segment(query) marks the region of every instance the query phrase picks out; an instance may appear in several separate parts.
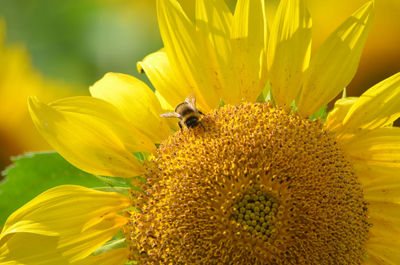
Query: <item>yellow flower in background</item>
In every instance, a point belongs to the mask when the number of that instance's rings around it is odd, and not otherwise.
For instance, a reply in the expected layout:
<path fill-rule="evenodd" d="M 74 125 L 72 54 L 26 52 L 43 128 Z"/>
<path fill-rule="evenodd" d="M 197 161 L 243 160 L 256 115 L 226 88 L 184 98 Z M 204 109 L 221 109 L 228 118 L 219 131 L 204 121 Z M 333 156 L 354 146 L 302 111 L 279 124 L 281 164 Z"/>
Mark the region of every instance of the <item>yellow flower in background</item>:
<path fill-rule="evenodd" d="M 34 123 L 45 138 L 71 164 L 92 174 L 129 178 L 137 188 L 132 188 L 129 197 L 113 192 L 104 192 L 76 186 L 60 186 L 46 191 L 12 214 L 8 219 L 0 236 L 0 264 L 124 264 L 129 260 L 142 264 L 399 264 L 399 204 L 398 179 L 400 130 L 391 124 L 400 116 L 400 74 L 395 75 L 370 88 L 358 98 L 345 97 L 338 100 L 326 120 L 312 116 L 344 89 L 354 76 L 372 20 L 373 2 L 366 3 L 335 30 L 311 58 L 311 18 L 303 0 L 282 0 L 268 31 L 264 1 L 239 0 L 233 14 L 222 1 L 197 0 L 194 20 L 190 19 L 176 0 L 158 0 L 157 12 L 164 49 L 147 56 L 139 65 L 139 70 L 145 72 L 156 89 L 155 93 L 142 82 L 128 75 L 109 73 L 90 88 L 92 97 L 71 97 L 45 104 L 32 97 L 29 104 Z M 201 125 L 172 133 L 169 121 L 159 116 L 182 102 L 191 94 L 196 95 L 198 107 L 205 115 L 200 116 Z M 123 233 L 127 245 L 118 248 L 109 247 L 119 242 L 109 241 L 118 230 Z M 270 96 L 266 95 L 266 86 L 270 88 Z"/>
<path fill-rule="evenodd" d="M 18 154 L 29 151 L 36 151 L 49 149 L 49 145 L 39 134 L 31 121 L 26 104 L 28 96 L 37 95 L 48 100 L 53 99 L 57 96 L 66 96 L 71 93 L 67 86 L 63 85 L 44 79 L 32 66 L 29 56 L 25 48 L 20 45 L 5 45 L 5 24 L 2 20 L 0 23 L 0 118 L 0 144 L 1 148 L 0 157 L 0 167 L 6 166 L 9 162 L 9 157 Z"/>
<path fill-rule="evenodd" d="M 359 68 L 355 77 L 352 81 L 348 90 L 353 95 L 359 95 L 364 92 L 368 85 L 372 85 L 391 74 L 396 73 L 400 67 L 400 27 L 398 26 L 400 22 L 399 13 L 400 15 L 400 1 L 376 1 L 375 6 L 375 15 L 374 22 L 362 55 Z M 337 26 L 346 15 L 354 10 L 366 1 L 361 0 L 345 1 L 347 0 L 329 1 L 309 0 L 308 4 L 310 12 L 313 16 L 314 21 L 324 21 L 313 26 L 313 42 L 314 50 L 316 50 L 333 29 Z"/>

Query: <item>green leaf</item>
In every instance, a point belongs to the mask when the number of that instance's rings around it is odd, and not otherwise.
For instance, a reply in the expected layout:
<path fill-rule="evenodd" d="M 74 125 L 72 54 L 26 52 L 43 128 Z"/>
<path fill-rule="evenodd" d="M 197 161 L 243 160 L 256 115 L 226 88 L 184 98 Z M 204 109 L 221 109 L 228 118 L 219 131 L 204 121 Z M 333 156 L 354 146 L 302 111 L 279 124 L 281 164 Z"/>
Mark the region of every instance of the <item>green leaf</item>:
<path fill-rule="evenodd" d="M 103 182 L 95 176 L 80 170 L 70 164 L 55 152 L 42 152 L 40 153 L 30 153 L 20 156 L 12 158 L 13 164 L 1 173 L 6 177 L 0 184 L 0 226 L 4 223 L 7 217 L 14 211 L 41 193 L 50 188 L 60 185 L 70 184 L 79 185 L 87 187 L 94 187 L 105 186 Z"/>

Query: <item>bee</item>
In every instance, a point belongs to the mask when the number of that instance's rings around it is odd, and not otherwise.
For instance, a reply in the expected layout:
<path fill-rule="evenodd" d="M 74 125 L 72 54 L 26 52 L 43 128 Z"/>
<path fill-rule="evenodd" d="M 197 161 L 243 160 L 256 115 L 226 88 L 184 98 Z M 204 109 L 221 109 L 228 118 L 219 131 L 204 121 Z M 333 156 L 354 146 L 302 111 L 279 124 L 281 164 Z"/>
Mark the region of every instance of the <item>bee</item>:
<path fill-rule="evenodd" d="M 183 130 L 183 127 L 190 128 L 194 128 L 199 125 L 200 125 L 204 128 L 203 124 L 199 121 L 200 117 L 200 115 L 204 115 L 203 113 L 196 108 L 196 98 L 193 96 L 191 96 L 187 98 L 186 97 L 185 102 L 181 103 L 176 107 L 174 112 L 168 112 L 160 115 L 161 117 L 174 118 L 178 118 L 180 119 L 178 123 L 179 127 Z"/>

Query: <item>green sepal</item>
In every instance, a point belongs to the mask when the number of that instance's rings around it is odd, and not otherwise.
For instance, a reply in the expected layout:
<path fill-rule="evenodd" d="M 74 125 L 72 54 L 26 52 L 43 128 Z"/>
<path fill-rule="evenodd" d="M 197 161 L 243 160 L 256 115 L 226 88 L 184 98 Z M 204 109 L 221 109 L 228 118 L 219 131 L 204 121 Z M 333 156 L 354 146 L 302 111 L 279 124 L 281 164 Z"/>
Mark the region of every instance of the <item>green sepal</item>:
<path fill-rule="evenodd" d="M 132 188 L 126 187 L 96 187 L 92 189 L 105 192 L 115 192 L 123 195 L 129 197 L 130 195 L 130 189 Z"/>
<path fill-rule="evenodd" d="M 346 98 L 347 96 L 347 90 L 345 87 L 342 92 L 342 98 Z"/>
<path fill-rule="evenodd" d="M 268 81 L 260 94 L 257 99 L 256 102 L 264 102 L 273 101 L 270 84 Z"/>
<path fill-rule="evenodd" d="M 93 252 L 93 254 L 94 256 L 99 255 L 108 251 L 121 248 L 126 248 L 127 246 L 125 239 L 126 238 L 119 238 L 121 239 L 116 239 L 108 241 L 108 242 Z"/>
<path fill-rule="evenodd" d="M 322 107 L 319 110 L 311 116 L 310 117 L 311 120 L 322 119 L 320 120 L 325 121 L 327 117 L 328 114 L 327 109 L 327 105 L 326 105 Z"/>
<path fill-rule="evenodd" d="M 143 162 L 148 160 L 148 158 L 150 155 L 149 153 L 143 152 L 134 152 L 133 154 L 139 161 L 143 163 Z"/>
<path fill-rule="evenodd" d="M 130 187 L 130 179 L 128 178 L 126 178 L 112 177 L 96 175 L 95 177 L 99 179 L 103 184 L 105 183 L 109 185 L 111 187 Z"/>
<path fill-rule="evenodd" d="M 220 102 L 219 103 L 218 108 L 223 108 L 221 107 L 225 106 L 225 103 L 222 98 L 220 98 Z"/>

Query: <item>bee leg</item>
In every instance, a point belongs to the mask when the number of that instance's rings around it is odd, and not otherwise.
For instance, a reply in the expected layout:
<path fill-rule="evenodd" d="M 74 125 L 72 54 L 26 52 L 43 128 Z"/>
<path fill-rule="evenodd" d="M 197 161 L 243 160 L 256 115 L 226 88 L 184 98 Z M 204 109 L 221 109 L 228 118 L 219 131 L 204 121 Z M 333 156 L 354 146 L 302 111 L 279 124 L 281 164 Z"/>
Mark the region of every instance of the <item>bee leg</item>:
<path fill-rule="evenodd" d="M 205 130 L 206 130 L 202 122 L 199 122 L 199 123 L 205 132 Z"/>
<path fill-rule="evenodd" d="M 202 113 L 199 109 L 198 112 L 198 113 L 202 115 L 206 115 L 203 113 Z"/>
<path fill-rule="evenodd" d="M 178 124 L 181 130 L 182 130 L 182 127 L 181 122 L 178 122 Z"/>

